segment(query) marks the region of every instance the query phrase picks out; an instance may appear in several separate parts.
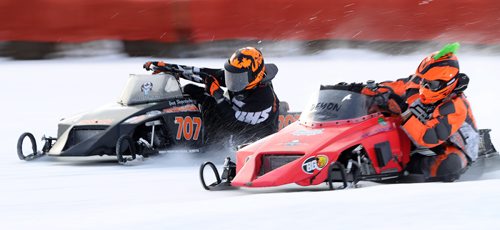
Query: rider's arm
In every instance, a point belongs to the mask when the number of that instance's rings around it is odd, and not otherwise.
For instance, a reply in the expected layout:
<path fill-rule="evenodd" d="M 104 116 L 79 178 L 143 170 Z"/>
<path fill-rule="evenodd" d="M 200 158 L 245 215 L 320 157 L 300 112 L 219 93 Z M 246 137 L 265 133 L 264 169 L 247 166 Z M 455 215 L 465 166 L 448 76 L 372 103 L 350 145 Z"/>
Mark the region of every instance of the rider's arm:
<path fill-rule="evenodd" d="M 202 68 L 200 68 L 200 72 L 204 73 L 205 74 L 200 74 L 204 80 L 207 76 L 212 76 L 216 78 L 217 79 L 219 84 L 224 87 L 226 86 L 225 83 L 224 70 L 222 69 L 203 68 Z"/>
<path fill-rule="evenodd" d="M 453 134 L 459 129 L 466 119 L 467 113 L 467 108 L 463 100 L 459 97 L 438 106 L 433 112 L 431 118 L 423 121 L 419 120 L 416 116 L 411 115 L 402 125 L 403 129 L 417 146 L 432 148 L 443 143 Z"/>

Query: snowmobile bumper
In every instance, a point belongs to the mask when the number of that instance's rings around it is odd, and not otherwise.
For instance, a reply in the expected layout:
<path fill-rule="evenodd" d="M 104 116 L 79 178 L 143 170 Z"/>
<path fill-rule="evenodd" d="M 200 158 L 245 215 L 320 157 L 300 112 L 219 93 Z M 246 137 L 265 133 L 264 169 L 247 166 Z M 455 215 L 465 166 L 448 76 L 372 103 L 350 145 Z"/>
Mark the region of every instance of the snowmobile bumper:
<path fill-rule="evenodd" d="M 235 189 L 236 187 L 232 186 L 231 182 L 235 176 L 236 170 L 236 165 L 228 156 L 225 160 L 223 167 L 223 171 L 221 175 L 219 175 L 218 171 L 215 165 L 211 162 L 206 162 L 201 165 L 199 173 L 201 182 L 204 189 L 211 191 L 215 191 Z M 204 171 L 207 166 L 210 167 L 214 175 L 216 181 L 208 185 L 207 184 L 205 178 Z"/>

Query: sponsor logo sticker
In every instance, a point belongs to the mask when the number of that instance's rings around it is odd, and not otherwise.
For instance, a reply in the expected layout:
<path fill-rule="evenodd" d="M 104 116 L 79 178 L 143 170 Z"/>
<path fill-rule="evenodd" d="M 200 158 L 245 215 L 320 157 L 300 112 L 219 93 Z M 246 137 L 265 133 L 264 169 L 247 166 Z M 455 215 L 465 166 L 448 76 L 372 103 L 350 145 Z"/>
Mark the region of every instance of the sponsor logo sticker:
<path fill-rule="evenodd" d="M 296 146 L 302 143 L 299 142 L 301 141 L 297 139 L 295 140 L 293 140 L 289 142 L 285 143 L 285 146 Z"/>
<path fill-rule="evenodd" d="M 187 104 L 187 105 L 172 107 L 164 109 L 163 110 L 164 113 L 170 113 L 187 112 L 194 112 L 199 111 L 198 107 L 196 105 L 192 104 Z"/>
<path fill-rule="evenodd" d="M 351 100 L 351 94 L 346 95 L 344 98 L 343 98 L 341 102 L 344 102 L 346 100 Z"/>
<path fill-rule="evenodd" d="M 386 126 L 387 124 L 387 122 L 381 117 L 379 118 L 378 119 L 378 123 L 383 126 Z"/>
<path fill-rule="evenodd" d="M 298 130 L 293 133 L 294 136 L 310 136 L 319 135 L 323 133 L 324 129 L 309 129 L 305 130 Z"/>
<path fill-rule="evenodd" d="M 320 155 L 316 156 L 310 157 L 305 160 L 302 165 L 302 169 L 305 173 L 310 174 L 311 174 L 315 171 L 313 170 L 320 170 L 324 168 L 328 163 L 328 157 L 324 155 Z"/>
<path fill-rule="evenodd" d="M 153 88 L 153 83 L 151 82 L 146 82 L 142 84 L 141 88 L 141 92 L 145 93 L 144 94 L 144 95 L 148 95 L 149 93 Z"/>

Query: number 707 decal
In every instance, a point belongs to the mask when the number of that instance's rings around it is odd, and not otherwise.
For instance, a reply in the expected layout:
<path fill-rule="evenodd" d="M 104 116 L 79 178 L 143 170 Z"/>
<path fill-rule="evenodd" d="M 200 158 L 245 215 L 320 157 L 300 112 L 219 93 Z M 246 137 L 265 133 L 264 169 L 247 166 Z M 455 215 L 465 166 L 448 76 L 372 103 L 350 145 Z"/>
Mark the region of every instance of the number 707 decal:
<path fill-rule="evenodd" d="M 200 134 L 201 128 L 201 118 L 199 117 L 195 117 L 188 116 L 184 117 L 175 117 L 175 121 L 174 121 L 178 126 L 176 137 L 177 140 L 181 140 L 182 136 L 186 140 L 198 140 Z"/>

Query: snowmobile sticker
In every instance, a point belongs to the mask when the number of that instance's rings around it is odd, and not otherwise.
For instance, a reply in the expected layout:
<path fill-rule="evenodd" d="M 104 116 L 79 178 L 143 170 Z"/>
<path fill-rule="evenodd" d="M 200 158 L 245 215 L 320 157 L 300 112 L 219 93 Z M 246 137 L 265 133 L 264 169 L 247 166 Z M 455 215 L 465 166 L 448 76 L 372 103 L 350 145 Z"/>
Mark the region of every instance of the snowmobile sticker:
<path fill-rule="evenodd" d="M 157 116 L 162 114 L 171 113 L 191 112 L 195 112 L 199 111 L 195 104 L 188 104 L 187 105 L 181 106 L 177 106 L 166 108 L 161 111 L 156 110 L 147 112 L 146 114 L 131 117 L 128 119 L 124 121 L 124 123 L 131 124 L 136 124 L 143 121 L 148 118 L 150 117 Z M 111 120 L 110 119 L 109 124 L 111 124 Z M 106 123 L 101 123 L 104 124 Z"/>
<path fill-rule="evenodd" d="M 191 99 L 177 99 L 174 101 L 172 101 L 168 103 L 172 106 L 178 106 L 192 104 L 196 104 L 194 103 L 196 102 Z"/>
<path fill-rule="evenodd" d="M 283 115 L 279 115 L 278 119 L 279 121 L 279 127 L 278 129 L 280 130 L 292 123 L 298 120 L 300 116 L 300 114 L 294 114 L 296 115 L 290 114 L 285 115 L 287 116 Z"/>
<path fill-rule="evenodd" d="M 324 129 L 318 129 L 316 130 L 298 130 L 293 133 L 291 133 L 295 136 L 310 136 L 319 135 L 323 133 Z"/>
<path fill-rule="evenodd" d="M 295 139 L 297 140 L 293 140 L 284 144 L 286 146 L 296 146 L 302 144 L 300 141 L 301 140 Z"/>
<path fill-rule="evenodd" d="M 369 132 L 364 133 L 360 136 L 363 138 L 366 138 L 377 134 L 380 133 L 387 132 L 393 129 L 390 127 L 385 127 L 383 128 L 379 128 Z"/>
<path fill-rule="evenodd" d="M 346 100 L 351 100 L 351 98 L 352 94 L 348 94 L 348 95 L 344 97 L 341 101 L 342 102 L 344 102 Z"/>
<path fill-rule="evenodd" d="M 162 114 L 162 112 L 157 110 L 153 110 L 151 111 L 150 111 L 145 114 L 147 118 L 157 116 Z"/>
<path fill-rule="evenodd" d="M 98 125 L 96 124 L 103 125 L 109 125 L 114 121 L 111 119 L 90 119 L 88 120 L 82 120 L 79 122 L 77 123 L 80 125 Z"/>
<path fill-rule="evenodd" d="M 387 123 L 384 119 L 380 117 L 379 119 L 378 117 L 378 123 L 383 126 L 386 126 L 387 124 Z"/>
<path fill-rule="evenodd" d="M 200 134 L 201 128 L 201 124 L 202 122 L 200 117 L 194 117 L 188 116 L 184 117 L 178 116 L 179 117 L 175 117 L 175 119 L 174 123 L 178 125 L 178 127 L 176 137 L 177 140 L 181 140 L 181 137 L 184 137 L 185 140 L 198 140 Z"/>
<path fill-rule="evenodd" d="M 164 109 L 163 110 L 164 113 L 170 113 L 187 112 L 194 112 L 198 111 L 198 108 L 193 104 L 190 104 L 182 106 L 168 108 Z"/>
<path fill-rule="evenodd" d="M 311 174 L 315 171 L 313 170 L 320 170 L 324 168 L 328 163 L 328 157 L 324 155 L 317 155 L 319 156 L 310 157 L 305 160 L 302 165 L 302 169 L 305 173 L 310 174 Z"/>
<path fill-rule="evenodd" d="M 338 112 L 341 108 L 343 106 L 336 103 L 319 102 L 315 104 L 312 104 L 309 110 L 312 111 L 329 110 Z"/>
<path fill-rule="evenodd" d="M 141 85 L 141 92 L 143 92 L 146 97 L 153 88 L 153 83 L 151 82 L 145 82 L 145 83 Z"/>

